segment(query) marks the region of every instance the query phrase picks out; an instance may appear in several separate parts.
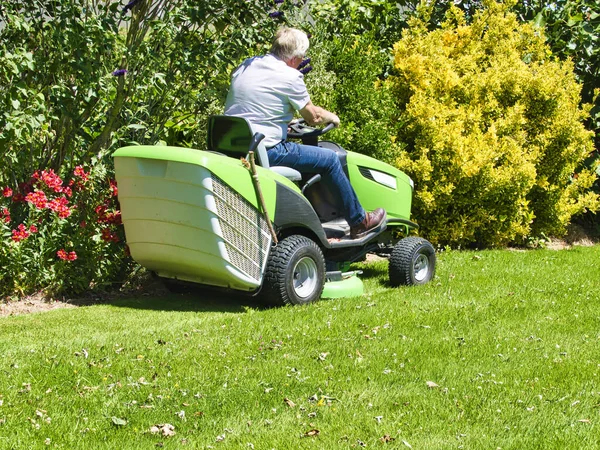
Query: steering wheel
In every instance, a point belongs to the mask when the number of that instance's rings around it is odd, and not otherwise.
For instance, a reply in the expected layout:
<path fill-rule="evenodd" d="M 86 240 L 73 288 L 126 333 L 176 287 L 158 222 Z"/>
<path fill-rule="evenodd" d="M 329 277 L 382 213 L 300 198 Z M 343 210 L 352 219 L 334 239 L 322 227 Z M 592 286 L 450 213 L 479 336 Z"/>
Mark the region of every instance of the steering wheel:
<path fill-rule="evenodd" d="M 288 131 L 287 136 L 290 138 L 296 138 L 300 139 L 320 136 L 325 134 L 334 128 L 335 128 L 335 124 L 329 123 L 323 128 L 317 128 L 309 126 L 303 118 L 293 121 L 288 124 Z"/>

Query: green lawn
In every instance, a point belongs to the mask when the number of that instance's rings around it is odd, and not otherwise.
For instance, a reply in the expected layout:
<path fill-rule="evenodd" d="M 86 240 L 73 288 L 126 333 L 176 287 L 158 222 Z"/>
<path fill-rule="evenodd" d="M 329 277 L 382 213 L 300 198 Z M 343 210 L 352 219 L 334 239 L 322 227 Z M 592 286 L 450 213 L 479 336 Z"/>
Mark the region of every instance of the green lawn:
<path fill-rule="evenodd" d="M 262 308 L 251 299 L 211 294 L 155 298 L 142 296 L 104 304 L 0 319 L 0 448 L 131 449 L 167 448 L 314 449 L 348 448 L 479 449 L 600 449 L 600 246 L 564 250 L 453 252 L 439 254 L 435 281 L 423 287 L 392 289 L 386 285 L 386 262 L 361 266 L 367 294 L 360 298 L 324 301 L 306 307 Z M 172 437 L 150 432 L 152 426 L 171 423 L 175 433 Z"/>

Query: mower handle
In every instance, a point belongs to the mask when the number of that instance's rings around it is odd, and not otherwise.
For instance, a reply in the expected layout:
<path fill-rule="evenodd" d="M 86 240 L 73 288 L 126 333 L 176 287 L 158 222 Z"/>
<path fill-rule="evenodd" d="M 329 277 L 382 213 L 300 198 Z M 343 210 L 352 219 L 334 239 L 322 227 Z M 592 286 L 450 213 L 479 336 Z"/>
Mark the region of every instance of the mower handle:
<path fill-rule="evenodd" d="M 288 126 L 288 137 L 301 139 L 306 138 L 317 137 L 325 134 L 335 128 L 335 124 L 331 122 L 321 129 L 308 126 L 303 118 L 297 120 L 292 122 Z"/>
<path fill-rule="evenodd" d="M 265 137 L 265 135 L 259 132 L 256 132 L 252 137 L 249 148 L 249 151 L 255 151 L 257 148 L 259 144 Z"/>

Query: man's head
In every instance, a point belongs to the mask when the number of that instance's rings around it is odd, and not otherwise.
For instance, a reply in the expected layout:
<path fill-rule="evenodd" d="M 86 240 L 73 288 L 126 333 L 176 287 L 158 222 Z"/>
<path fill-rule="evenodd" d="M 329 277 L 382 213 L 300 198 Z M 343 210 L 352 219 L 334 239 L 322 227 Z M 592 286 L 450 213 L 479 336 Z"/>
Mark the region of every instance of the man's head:
<path fill-rule="evenodd" d="M 292 67 L 297 67 L 304 57 L 309 47 L 309 43 L 307 35 L 300 30 L 292 28 L 283 27 L 278 30 L 272 43 L 271 52 L 272 53 Z"/>

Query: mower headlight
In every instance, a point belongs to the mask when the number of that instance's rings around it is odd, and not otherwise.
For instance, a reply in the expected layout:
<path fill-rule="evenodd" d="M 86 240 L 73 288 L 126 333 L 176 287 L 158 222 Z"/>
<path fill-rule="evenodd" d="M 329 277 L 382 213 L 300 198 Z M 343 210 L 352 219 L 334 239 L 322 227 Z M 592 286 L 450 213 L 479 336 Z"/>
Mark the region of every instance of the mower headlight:
<path fill-rule="evenodd" d="M 412 189 L 413 191 L 414 189 L 414 181 L 409 177 L 408 176 L 409 183 Z"/>
<path fill-rule="evenodd" d="M 382 172 L 377 171 L 370 168 L 371 177 L 372 175 L 373 180 L 379 183 L 392 189 L 397 190 L 397 182 L 395 177 Z"/>

